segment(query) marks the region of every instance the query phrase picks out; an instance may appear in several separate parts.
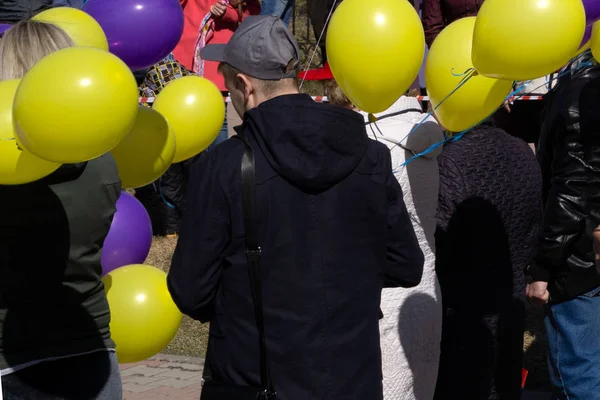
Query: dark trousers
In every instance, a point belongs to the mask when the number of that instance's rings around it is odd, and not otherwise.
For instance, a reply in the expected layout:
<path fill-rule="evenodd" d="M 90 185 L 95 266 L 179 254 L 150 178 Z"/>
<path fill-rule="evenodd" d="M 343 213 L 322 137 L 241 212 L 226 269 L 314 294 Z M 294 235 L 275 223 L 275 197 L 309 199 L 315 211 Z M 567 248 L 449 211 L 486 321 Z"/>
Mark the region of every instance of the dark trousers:
<path fill-rule="evenodd" d="M 335 5 L 339 4 L 343 0 L 308 0 L 307 6 L 309 18 L 314 31 L 315 38 L 317 41 L 323 32 L 323 35 L 319 44 L 322 54 L 323 63 L 327 60 L 326 51 L 326 29 L 324 33 L 323 31 L 326 26 L 326 22 L 331 9 Z"/>

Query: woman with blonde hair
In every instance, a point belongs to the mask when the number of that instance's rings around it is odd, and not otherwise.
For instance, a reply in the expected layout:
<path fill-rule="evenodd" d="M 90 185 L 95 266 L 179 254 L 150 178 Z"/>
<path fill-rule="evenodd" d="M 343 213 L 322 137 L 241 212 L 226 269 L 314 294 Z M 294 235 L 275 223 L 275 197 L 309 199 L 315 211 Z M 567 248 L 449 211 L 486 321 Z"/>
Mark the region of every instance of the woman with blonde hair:
<path fill-rule="evenodd" d="M 103 243 L 111 224 L 121 187 L 114 159 L 109 154 L 85 163 L 64 165 L 48 177 L 28 184 L 0 187 L 0 338 L 0 399 L 9 400 L 25 399 L 48 400 L 122 400 L 120 373 L 109 328 L 110 312 L 101 277 L 101 255 Z M 22 21 L 10 28 L 0 40 L 0 79 L 21 79 L 41 58 L 74 44 L 66 33 L 56 26 L 34 21 Z M 51 102 L 53 93 L 39 93 Z"/>
<path fill-rule="evenodd" d="M 433 400 L 439 364 L 442 316 L 441 294 L 435 271 L 435 245 L 436 215 L 439 185 L 439 175 L 437 157 L 441 151 L 441 146 L 426 154 L 419 155 L 434 144 L 443 140 L 443 131 L 432 118 L 426 118 L 416 97 L 402 96 L 388 110 L 376 115 L 378 121 L 370 123 L 367 113 L 363 113 L 368 134 L 371 139 L 384 143 L 391 150 L 393 172 L 402 188 L 404 200 L 425 259 L 423 276 L 420 284 L 413 288 L 383 288 L 381 302 L 380 337 L 382 354 L 384 400 L 404 399 Z M 309 80 L 323 80 L 326 94 L 331 104 L 361 112 L 346 96 L 333 78 L 329 66 L 325 65 L 324 69 L 308 71 L 300 76 Z"/>

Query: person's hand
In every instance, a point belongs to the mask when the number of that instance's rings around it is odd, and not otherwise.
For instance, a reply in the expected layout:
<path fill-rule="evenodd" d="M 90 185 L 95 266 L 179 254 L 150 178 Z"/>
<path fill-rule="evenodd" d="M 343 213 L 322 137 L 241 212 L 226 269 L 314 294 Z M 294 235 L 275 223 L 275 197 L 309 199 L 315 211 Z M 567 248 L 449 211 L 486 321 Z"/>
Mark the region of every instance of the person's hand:
<path fill-rule="evenodd" d="M 600 226 L 599 226 L 594 230 L 593 235 L 593 240 L 594 238 L 593 246 L 595 255 L 596 263 L 596 268 L 599 274 L 600 274 Z"/>
<path fill-rule="evenodd" d="M 227 5 L 220 2 L 218 2 L 211 6 L 210 11 L 213 16 L 217 18 L 221 18 L 224 16 L 227 9 Z"/>
<path fill-rule="evenodd" d="M 535 304 L 542 305 L 547 304 L 549 300 L 549 293 L 547 289 L 549 283 L 541 281 L 536 281 L 528 284 L 526 290 L 526 294 L 530 301 Z"/>
<path fill-rule="evenodd" d="M 508 100 L 505 100 L 503 104 L 504 107 L 509 114 L 511 111 L 511 109 L 510 104 Z"/>

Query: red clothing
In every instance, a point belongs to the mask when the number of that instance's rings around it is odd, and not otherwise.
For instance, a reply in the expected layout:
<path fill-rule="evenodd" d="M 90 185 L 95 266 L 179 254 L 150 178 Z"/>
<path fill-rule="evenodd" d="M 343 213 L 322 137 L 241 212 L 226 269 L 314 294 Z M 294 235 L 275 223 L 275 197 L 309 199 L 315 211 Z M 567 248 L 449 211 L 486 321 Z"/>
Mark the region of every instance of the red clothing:
<path fill-rule="evenodd" d="M 193 70 L 193 64 L 195 49 L 201 23 L 206 14 L 210 12 L 210 7 L 215 4 L 218 0 L 180 0 L 184 13 L 184 30 L 181 39 L 173 51 L 174 57 L 183 65 L 188 69 Z M 237 9 L 228 4 L 226 14 L 221 18 L 214 18 L 215 22 L 215 30 L 213 35 L 207 44 L 223 44 L 227 43 L 237 28 L 238 24 L 241 20 L 239 17 Z M 218 64 L 217 62 L 204 61 L 204 77 L 210 80 L 218 86 L 221 91 L 226 91 L 224 84 L 223 77 L 217 72 Z M 247 5 L 243 10 L 243 14 L 242 18 L 248 15 L 256 15 L 260 13 L 260 4 L 258 0 L 246 0 Z"/>
<path fill-rule="evenodd" d="M 484 0 L 421 0 L 422 21 L 425 32 L 426 43 L 431 47 L 434 40 L 444 27 L 461 18 L 469 16 L 476 16 L 478 11 Z"/>

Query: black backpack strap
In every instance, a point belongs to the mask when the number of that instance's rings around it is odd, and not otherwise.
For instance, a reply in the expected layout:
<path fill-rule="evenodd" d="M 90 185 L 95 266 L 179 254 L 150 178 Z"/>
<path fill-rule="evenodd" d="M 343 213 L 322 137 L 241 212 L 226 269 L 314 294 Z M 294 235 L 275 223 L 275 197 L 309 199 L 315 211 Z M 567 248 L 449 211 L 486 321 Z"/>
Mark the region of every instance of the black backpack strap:
<path fill-rule="evenodd" d="M 259 243 L 258 218 L 256 208 L 255 181 L 255 166 L 254 155 L 248 139 L 240 135 L 235 135 L 233 138 L 240 140 L 245 144 L 245 148 L 241 162 L 241 173 L 243 188 L 243 206 L 245 233 L 246 251 L 255 312 L 255 316 L 259 335 L 261 386 L 264 390 L 263 394 L 265 399 L 275 395 L 275 390 L 271 375 L 267 357 L 261 283 L 260 270 L 261 249 Z"/>

